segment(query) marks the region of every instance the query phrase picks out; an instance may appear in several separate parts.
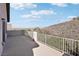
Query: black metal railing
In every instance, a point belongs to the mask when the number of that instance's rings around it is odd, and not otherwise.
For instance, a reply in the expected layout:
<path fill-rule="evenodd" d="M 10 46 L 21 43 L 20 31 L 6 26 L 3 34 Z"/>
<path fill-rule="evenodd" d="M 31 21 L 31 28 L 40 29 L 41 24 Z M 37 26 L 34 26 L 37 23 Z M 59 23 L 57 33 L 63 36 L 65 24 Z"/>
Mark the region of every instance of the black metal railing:
<path fill-rule="evenodd" d="M 77 40 L 66 38 L 59 37 L 45 34 L 39 33 L 37 34 L 38 38 L 38 42 L 39 40 L 40 42 L 45 44 L 53 48 L 55 48 L 60 51 L 63 52 L 63 51 L 71 55 L 73 55 L 78 56 L 79 54 L 79 40 Z"/>

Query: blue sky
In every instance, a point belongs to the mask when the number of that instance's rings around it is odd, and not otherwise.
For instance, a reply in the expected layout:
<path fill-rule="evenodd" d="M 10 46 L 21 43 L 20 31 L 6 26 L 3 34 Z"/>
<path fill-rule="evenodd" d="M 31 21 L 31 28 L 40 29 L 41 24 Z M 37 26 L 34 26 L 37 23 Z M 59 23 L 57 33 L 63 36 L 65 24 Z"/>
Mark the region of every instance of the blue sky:
<path fill-rule="evenodd" d="M 66 4 L 62 3 L 57 3 L 59 4 L 55 3 L 18 3 L 14 4 L 11 4 L 10 13 L 10 20 L 11 18 L 10 23 L 12 23 L 13 27 L 25 28 L 38 27 L 44 27 L 56 24 L 61 23 L 67 21 L 71 20 L 70 19 L 74 17 L 79 16 L 79 4 L 65 3 Z"/>

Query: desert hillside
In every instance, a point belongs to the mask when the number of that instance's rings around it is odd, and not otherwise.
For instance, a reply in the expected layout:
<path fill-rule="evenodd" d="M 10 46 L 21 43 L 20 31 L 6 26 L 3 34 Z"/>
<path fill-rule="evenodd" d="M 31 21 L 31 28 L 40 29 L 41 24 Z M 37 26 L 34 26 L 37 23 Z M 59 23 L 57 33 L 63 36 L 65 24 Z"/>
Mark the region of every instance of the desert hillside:
<path fill-rule="evenodd" d="M 77 18 L 73 18 L 69 21 L 62 23 L 54 25 L 49 26 L 42 29 L 42 31 L 48 34 L 62 37 L 75 39 L 79 39 L 79 17 L 75 17 Z"/>

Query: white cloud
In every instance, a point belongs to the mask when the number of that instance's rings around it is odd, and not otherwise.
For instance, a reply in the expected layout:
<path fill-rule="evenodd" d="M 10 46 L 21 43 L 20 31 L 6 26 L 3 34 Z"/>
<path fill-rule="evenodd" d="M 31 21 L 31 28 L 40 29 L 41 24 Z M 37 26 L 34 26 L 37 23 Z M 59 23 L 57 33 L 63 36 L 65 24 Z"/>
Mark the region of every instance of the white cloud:
<path fill-rule="evenodd" d="M 76 17 L 78 16 L 69 16 L 66 18 L 71 19 Z"/>
<path fill-rule="evenodd" d="M 36 8 L 38 6 L 36 4 L 30 3 L 12 3 L 11 6 L 12 8 L 17 9 L 22 8 L 20 9 L 29 8 Z"/>
<path fill-rule="evenodd" d="M 79 3 L 71 3 L 75 5 L 79 5 Z"/>
<path fill-rule="evenodd" d="M 31 14 L 36 15 L 47 15 L 54 14 L 56 13 L 52 10 L 42 10 L 38 11 L 31 11 Z"/>
<path fill-rule="evenodd" d="M 26 15 L 22 15 L 22 18 L 34 19 L 40 18 L 40 16 L 38 16 L 30 14 L 24 14 Z"/>
<path fill-rule="evenodd" d="M 29 14 L 25 14 L 20 17 L 25 18 L 34 19 L 38 19 L 41 18 L 42 15 L 46 16 L 44 15 L 50 15 L 57 14 L 52 10 L 41 10 L 39 11 L 31 11 L 31 13 Z"/>
<path fill-rule="evenodd" d="M 55 5 L 59 7 L 65 7 L 69 6 L 65 3 L 51 3 L 51 5 Z"/>

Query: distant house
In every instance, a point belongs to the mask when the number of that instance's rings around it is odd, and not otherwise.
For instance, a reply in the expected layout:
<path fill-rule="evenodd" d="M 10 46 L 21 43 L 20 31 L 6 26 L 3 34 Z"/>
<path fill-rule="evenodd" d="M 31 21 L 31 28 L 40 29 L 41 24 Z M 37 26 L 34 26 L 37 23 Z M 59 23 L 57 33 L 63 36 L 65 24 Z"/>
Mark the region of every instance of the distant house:
<path fill-rule="evenodd" d="M 3 46 L 7 38 L 7 22 L 9 22 L 9 17 L 10 19 L 9 14 L 10 16 L 9 11 L 10 11 L 9 8 L 10 8 L 9 5 L 10 7 L 9 3 L 0 3 L 0 55 L 1 55 L 3 48 Z"/>

